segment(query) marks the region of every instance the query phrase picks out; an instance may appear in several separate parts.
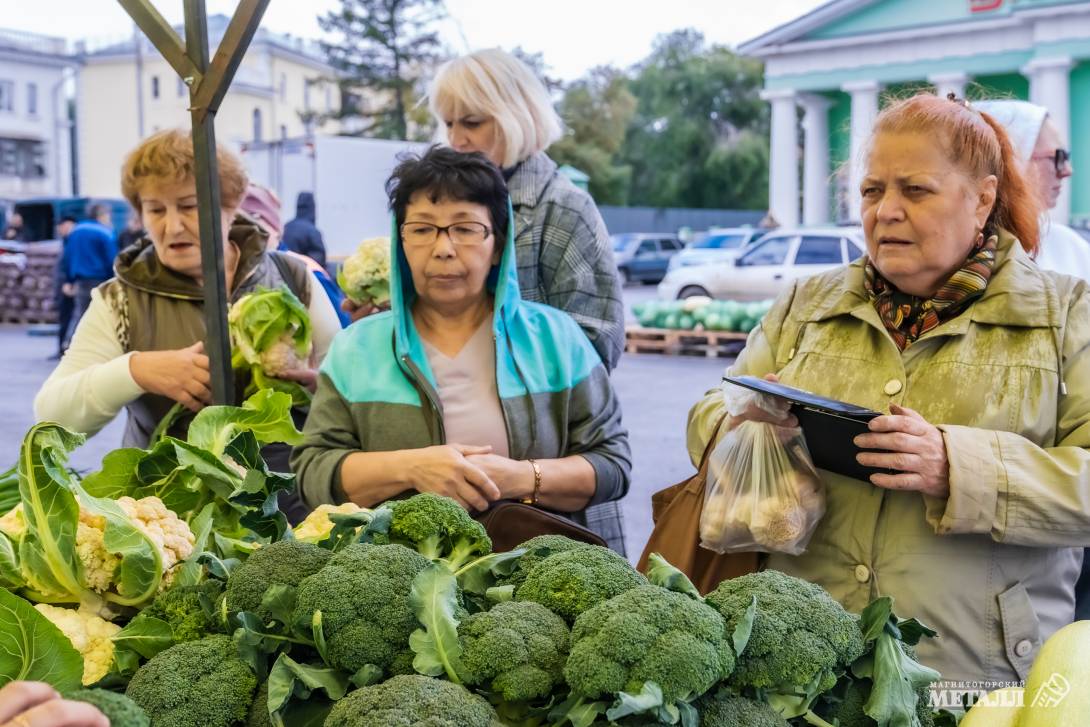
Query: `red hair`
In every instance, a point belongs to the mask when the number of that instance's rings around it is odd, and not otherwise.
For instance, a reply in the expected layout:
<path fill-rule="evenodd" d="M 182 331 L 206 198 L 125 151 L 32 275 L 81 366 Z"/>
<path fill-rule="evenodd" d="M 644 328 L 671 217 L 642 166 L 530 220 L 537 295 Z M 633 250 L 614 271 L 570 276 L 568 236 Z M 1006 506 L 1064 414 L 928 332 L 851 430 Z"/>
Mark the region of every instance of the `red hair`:
<path fill-rule="evenodd" d="M 1027 253 L 1035 254 L 1039 245 L 1039 203 L 1021 169 L 1018 159 L 1007 134 L 1002 125 L 986 113 L 976 111 L 962 102 L 923 93 L 892 104 L 881 113 L 875 123 L 874 136 L 883 133 L 922 133 L 941 139 L 950 158 L 975 182 L 994 174 L 998 180 L 996 199 L 983 231 L 986 236 L 997 233 L 1000 227 L 1016 236 Z"/>

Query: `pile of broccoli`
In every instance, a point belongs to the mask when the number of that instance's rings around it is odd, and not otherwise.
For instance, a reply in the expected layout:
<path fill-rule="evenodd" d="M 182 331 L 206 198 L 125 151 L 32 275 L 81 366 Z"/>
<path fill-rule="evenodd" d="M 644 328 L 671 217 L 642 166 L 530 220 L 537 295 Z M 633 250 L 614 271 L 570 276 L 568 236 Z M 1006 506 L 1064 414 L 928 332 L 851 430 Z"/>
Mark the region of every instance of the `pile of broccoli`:
<path fill-rule="evenodd" d="M 933 726 L 912 644 L 928 630 L 916 622 L 897 622 L 886 603 L 859 616 L 847 612 L 821 588 L 783 573 L 767 571 L 725 581 L 704 598 L 671 564 L 655 557 L 645 577 L 613 551 L 554 535 L 534 537 L 509 554 L 493 554 L 487 532 L 453 501 L 431 495 L 419 495 L 378 507 L 358 531 L 315 543 L 287 539 L 258 548 L 222 580 L 176 586 L 160 595 L 145 613 L 170 625 L 169 646 L 146 661 L 129 681 L 125 696 L 108 692 L 96 698 L 122 727 L 282 727 L 286 724 L 333 727 L 498 727 L 502 724 L 545 727 L 788 727 L 792 725 L 868 727 L 867 702 L 899 673 L 913 673 L 920 698 L 903 725 Z M 904 659 L 874 670 L 874 655 L 889 648 L 894 638 Z"/>

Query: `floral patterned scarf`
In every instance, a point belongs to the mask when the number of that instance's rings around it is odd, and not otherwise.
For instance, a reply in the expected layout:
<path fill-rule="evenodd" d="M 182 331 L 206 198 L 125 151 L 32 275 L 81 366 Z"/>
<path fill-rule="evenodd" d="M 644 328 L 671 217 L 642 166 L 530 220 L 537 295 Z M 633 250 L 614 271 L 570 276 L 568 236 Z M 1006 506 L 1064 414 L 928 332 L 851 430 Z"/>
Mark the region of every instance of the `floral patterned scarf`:
<path fill-rule="evenodd" d="M 974 251 L 963 266 L 951 276 L 932 298 L 926 300 L 900 292 L 880 274 L 869 259 L 866 263 L 864 283 L 868 295 L 893 340 L 902 351 L 926 333 L 942 323 L 955 317 L 984 293 L 994 268 L 998 238 L 994 234 Z"/>

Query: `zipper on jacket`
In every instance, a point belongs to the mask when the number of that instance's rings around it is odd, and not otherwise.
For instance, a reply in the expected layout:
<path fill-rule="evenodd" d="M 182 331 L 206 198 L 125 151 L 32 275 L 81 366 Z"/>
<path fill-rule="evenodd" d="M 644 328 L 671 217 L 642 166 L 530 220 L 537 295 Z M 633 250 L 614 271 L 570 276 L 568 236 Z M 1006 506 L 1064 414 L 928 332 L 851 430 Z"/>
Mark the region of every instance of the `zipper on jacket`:
<path fill-rule="evenodd" d="M 501 319 L 504 325 L 505 340 L 507 344 L 516 373 L 525 390 L 524 398 L 526 399 L 529 418 L 531 436 L 529 445 L 524 451 L 524 455 L 532 450 L 537 441 L 537 429 L 533 398 L 527 382 L 516 357 L 512 346 L 506 321 L 501 312 Z M 498 362 L 497 365 L 497 396 L 499 396 L 498 375 Z M 504 411 L 505 427 L 507 426 L 506 413 Z M 510 429 L 508 430 L 508 439 L 511 443 Z M 503 410 L 502 399 L 501 400 L 501 411 Z"/>
<path fill-rule="evenodd" d="M 426 399 L 433 412 L 433 419 L 438 425 L 439 440 L 436 444 L 446 444 L 446 439 L 445 428 L 441 414 L 441 408 L 437 401 L 432 388 L 417 366 L 408 355 L 403 355 L 401 359 L 403 363 L 409 370 L 415 380 L 414 383 L 418 389 L 423 392 Z"/>

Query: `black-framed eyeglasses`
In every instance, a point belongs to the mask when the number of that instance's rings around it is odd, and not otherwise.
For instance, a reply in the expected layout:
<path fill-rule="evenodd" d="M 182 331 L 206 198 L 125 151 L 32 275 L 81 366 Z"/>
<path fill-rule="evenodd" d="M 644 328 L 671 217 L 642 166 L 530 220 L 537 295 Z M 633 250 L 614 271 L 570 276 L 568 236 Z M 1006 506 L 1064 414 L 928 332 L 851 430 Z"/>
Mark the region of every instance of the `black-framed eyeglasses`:
<path fill-rule="evenodd" d="M 1069 162 L 1071 158 L 1069 150 L 1062 148 L 1057 148 L 1052 154 L 1042 154 L 1034 155 L 1030 158 L 1037 159 L 1047 159 L 1052 160 L 1057 173 L 1062 173 L 1065 167 Z"/>
<path fill-rule="evenodd" d="M 428 247 L 434 245 L 441 233 L 445 232 L 450 240 L 454 245 L 470 247 L 483 244 L 493 232 L 488 226 L 478 222 L 467 221 L 454 223 L 446 226 L 438 226 L 430 223 L 420 222 L 407 222 L 402 224 L 400 228 L 401 239 L 406 246 L 415 247 Z"/>

